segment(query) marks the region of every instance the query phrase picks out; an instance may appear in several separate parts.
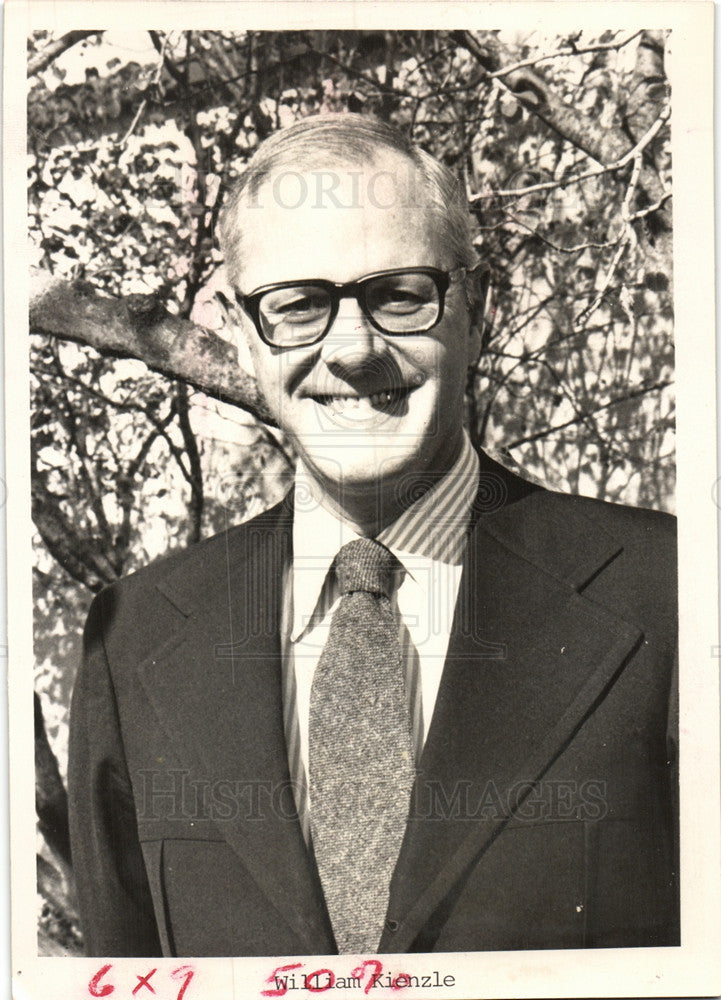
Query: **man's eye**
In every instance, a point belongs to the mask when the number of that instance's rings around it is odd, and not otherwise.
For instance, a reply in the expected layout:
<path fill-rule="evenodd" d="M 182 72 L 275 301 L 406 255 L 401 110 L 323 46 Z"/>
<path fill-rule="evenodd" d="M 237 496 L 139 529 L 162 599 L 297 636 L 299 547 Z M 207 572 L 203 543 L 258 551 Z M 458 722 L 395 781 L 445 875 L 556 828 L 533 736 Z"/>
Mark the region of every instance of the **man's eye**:
<path fill-rule="evenodd" d="M 427 297 L 411 289 L 399 288 L 385 288 L 373 293 L 371 303 L 372 307 L 388 311 L 399 312 L 413 311 L 423 307 L 428 303 Z"/>
<path fill-rule="evenodd" d="M 322 295 L 313 295 L 307 294 L 285 299 L 277 299 L 266 304 L 265 309 L 268 313 L 280 319 L 290 320 L 294 319 L 303 320 L 315 317 L 325 312 L 327 308 L 326 298 Z"/>

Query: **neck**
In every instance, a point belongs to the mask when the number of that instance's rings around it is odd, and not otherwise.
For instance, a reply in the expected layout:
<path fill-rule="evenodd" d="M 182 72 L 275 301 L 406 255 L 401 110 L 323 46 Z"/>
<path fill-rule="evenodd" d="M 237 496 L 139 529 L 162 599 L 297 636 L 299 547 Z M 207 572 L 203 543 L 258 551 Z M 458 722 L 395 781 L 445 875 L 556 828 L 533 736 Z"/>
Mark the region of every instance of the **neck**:
<path fill-rule="evenodd" d="M 359 535 L 374 538 L 395 521 L 433 486 L 439 475 L 445 475 L 454 465 L 460 455 L 462 440 L 454 451 L 452 460 L 445 463 L 443 468 L 433 470 L 432 476 L 422 469 L 414 475 L 404 474 L 402 478 L 402 489 L 398 489 L 400 480 L 394 477 L 385 480 L 359 484 L 326 479 L 315 469 L 304 463 L 303 468 L 310 481 L 313 498 L 341 520 L 345 522 Z"/>
<path fill-rule="evenodd" d="M 406 508 L 394 501 L 392 489 L 369 489 L 355 491 L 349 487 L 321 484 L 314 480 L 318 501 L 338 518 L 346 523 L 358 534 L 365 537 L 376 538 L 386 527 L 394 522 Z"/>

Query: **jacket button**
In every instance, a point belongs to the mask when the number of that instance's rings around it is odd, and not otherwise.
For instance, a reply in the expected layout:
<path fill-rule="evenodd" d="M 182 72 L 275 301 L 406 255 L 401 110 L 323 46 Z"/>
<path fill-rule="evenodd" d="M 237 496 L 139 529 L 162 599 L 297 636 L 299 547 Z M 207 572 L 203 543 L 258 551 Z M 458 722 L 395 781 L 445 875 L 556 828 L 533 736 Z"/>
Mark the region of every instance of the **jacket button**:
<path fill-rule="evenodd" d="M 394 933 L 398 930 L 399 926 L 399 922 L 397 920 L 389 919 L 385 921 L 385 927 L 389 932 Z"/>

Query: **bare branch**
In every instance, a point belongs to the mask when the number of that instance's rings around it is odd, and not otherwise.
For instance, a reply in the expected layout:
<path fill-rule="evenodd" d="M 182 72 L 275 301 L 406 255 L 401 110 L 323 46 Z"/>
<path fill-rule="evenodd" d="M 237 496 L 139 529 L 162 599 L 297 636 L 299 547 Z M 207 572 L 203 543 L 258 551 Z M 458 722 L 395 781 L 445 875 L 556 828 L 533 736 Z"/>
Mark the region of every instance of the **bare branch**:
<path fill-rule="evenodd" d="M 192 543 L 199 541 L 204 504 L 203 481 L 202 465 L 196 439 L 190 423 L 187 386 L 182 383 L 177 388 L 175 399 L 175 411 L 177 415 L 190 468 L 190 474 L 188 478 L 191 493 L 190 504 L 191 526 L 188 540 Z"/>
<path fill-rule="evenodd" d="M 587 250 L 593 249 L 602 250 L 608 249 L 616 245 L 621 233 L 613 239 L 601 243 L 597 242 L 586 242 L 567 247 L 561 246 L 550 240 L 537 229 L 529 225 L 514 215 L 507 213 L 507 218 L 526 231 L 531 235 L 556 252 L 570 255 Z M 638 210 L 629 216 L 629 222 L 637 221 L 659 210 L 672 196 L 672 192 L 668 192 L 655 203 L 643 209 Z M 506 225 L 505 221 L 491 227 L 480 227 L 481 231 L 493 231 Z"/>
<path fill-rule="evenodd" d="M 566 56 L 575 56 L 602 51 L 617 50 L 626 46 L 641 33 L 641 28 L 620 42 L 600 43 L 591 46 L 580 48 L 573 46 L 566 49 L 560 49 L 556 52 L 515 63 L 489 74 L 490 78 L 497 79 L 527 67 L 533 66 L 543 62 Z"/>
<path fill-rule="evenodd" d="M 602 243 L 594 242 L 587 242 L 568 247 L 560 246 L 544 236 L 535 228 L 525 223 L 520 219 L 509 213 L 508 218 L 515 224 L 526 230 L 530 234 L 558 253 L 572 254 L 589 249 L 607 249 L 615 245 L 616 240 L 607 241 Z"/>
<path fill-rule="evenodd" d="M 470 200 L 474 202 L 499 197 L 518 197 L 567 187 L 604 174 L 622 169 L 633 159 L 644 150 L 657 134 L 670 116 L 671 108 L 667 105 L 649 129 L 634 147 L 630 149 L 617 161 L 606 166 L 595 167 L 575 177 L 561 180 L 541 183 L 524 188 L 486 192 L 482 192 L 472 196 Z M 663 203 L 661 200 L 656 207 Z"/>
<path fill-rule="evenodd" d="M 160 90 L 162 73 L 165 61 L 165 50 L 167 42 L 167 36 L 163 36 L 158 61 L 152 83 L 156 87 Z M 148 103 L 147 98 L 143 98 L 133 119 L 127 131 L 123 137 L 119 142 L 119 145 L 124 146 L 129 138 L 133 133 Z"/>
<path fill-rule="evenodd" d="M 74 386 L 85 394 L 95 399 L 105 406 L 121 412 L 140 414 L 154 429 L 154 434 L 146 438 L 141 450 L 126 471 L 125 478 L 133 479 L 154 440 L 159 437 L 164 440 L 170 454 L 176 462 L 183 477 L 191 487 L 193 483 L 192 474 L 185 464 L 185 458 L 183 450 L 177 446 L 168 432 L 167 428 L 177 414 L 172 407 L 167 415 L 161 419 L 156 418 L 147 402 L 119 401 L 98 391 L 80 379 L 63 371 L 59 373 L 40 366 L 38 370 L 54 378 L 61 378 L 63 382 Z M 263 424 L 258 423 L 259 430 L 280 449 L 280 446 Z"/>
<path fill-rule="evenodd" d="M 660 391 L 674 383 L 670 379 L 647 386 L 643 386 L 608 401 L 588 411 L 557 425 L 552 426 L 525 437 L 519 438 L 504 446 L 509 449 L 547 437 L 570 426 L 584 422 L 596 413 L 619 404 L 655 391 Z"/>
<path fill-rule="evenodd" d="M 40 699 L 34 691 L 34 736 L 36 769 L 35 780 L 35 798 L 39 829 L 50 847 L 66 866 L 70 866 L 70 842 L 69 835 L 67 797 L 59 771 L 56 759 L 48 741 Z"/>
<path fill-rule="evenodd" d="M 658 114 L 669 94 L 664 65 L 664 32 L 659 30 L 644 30 L 637 49 L 634 71 L 628 90 L 628 98 L 625 116 L 625 122 L 631 136 L 635 138 L 644 133 Z"/>
<path fill-rule="evenodd" d="M 77 30 L 69 32 L 47 45 L 42 52 L 38 53 L 28 61 L 27 72 L 28 77 L 35 75 L 47 68 L 50 64 L 64 52 L 87 37 L 102 34 L 103 30 Z"/>
<path fill-rule="evenodd" d="M 620 240 L 611 263 L 597 293 L 594 298 L 574 319 L 574 325 L 580 324 L 583 319 L 594 311 L 599 305 L 610 286 L 621 259 L 629 246 L 630 240 L 626 233 Z"/>
<path fill-rule="evenodd" d="M 672 191 L 667 191 L 653 204 L 643 209 L 638 210 L 630 216 L 630 221 L 635 221 L 645 217 L 658 211 L 664 206 L 667 201 L 671 199 L 672 195 Z"/>
<path fill-rule="evenodd" d="M 527 69 L 519 70 L 505 77 L 495 78 L 491 75 L 501 69 L 501 48 L 494 36 L 486 35 L 482 45 L 470 31 L 451 31 L 450 36 L 473 55 L 480 67 L 486 71 L 485 78 L 511 92 L 521 105 L 541 120 L 564 140 L 584 152 L 602 166 L 618 159 L 626 153 L 630 144 L 628 136 L 618 127 L 602 128 L 599 123 L 579 114 L 576 108 L 565 103 L 539 72 Z"/>
<path fill-rule="evenodd" d="M 639 181 L 642 165 L 642 156 L 640 150 L 636 155 L 633 172 L 625 195 L 621 210 L 622 227 L 618 240 L 618 246 L 610 266 L 594 299 L 574 318 L 574 325 L 578 325 L 583 319 L 594 311 L 602 300 L 614 277 L 619 264 L 625 252 L 634 240 L 634 234 L 630 219 L 631 217 L 630 206 L 635 194 Z M 624 285 L 622 289 L 628 296 L 628 290 Z"/>
<path fill-rule="evenodd" d="M 396 97 L 403 96 L 403 92 L 395 89 L 394 87 L 382 83 L 377 79 L 368 75 L 362 71 L 356 69 L 352 66 L 346 64 L 330 53 L 325 51 L 318 52 L 308 45 L 308 51 L 316 52 L 322 59 L 331 63 L 341 69 L 349 76 L 367 83 L 383 95 Z"/>
<path fill-rule="evenodd" d="M 82 430 L 78 425 L 78 421 L 75 410 L 69 397 L 65 396 L 64 403 L 61 403 L 59 411 L 60 422 L 67 432 L 70 444 L 74 449 L 78 459 L 78 467 L 81 480 L 85 487 L 87 495 L 90 499 L 89 506 L 93 513 L 101 535 L 107 544 L 111 543 L 111 531 L 104 511 L 102 494 L 98 487 L 93 475 L 93 464 L 89 459 Z M 62 376 L 63 370 L 59 358 L 55 352 L 53 360 L 56 371 L 56 377 Z"/>
<path fill-rule="evenodd" d="M 61 510 L 56 498 L 46 487 L 42 477 L 37 475 L 32 482 L 32 519 L 48 551 L 70 576 L 94 592 L 118 578 L 115 569 L 107 558 L 98 548 L 96 542 L 85 533 L 77 530 Z"/>
<path fill-rule="evenodd" d="M 183 83 L 184 79 L 182 72 L 178 69 L 173 60 L 168 57 L 165 52 L 165 38 L 161 39 L 157 31 L 150 30 L 149 35 L 154 46 L 163 59 L 165 67 L 176 82 Z"/>

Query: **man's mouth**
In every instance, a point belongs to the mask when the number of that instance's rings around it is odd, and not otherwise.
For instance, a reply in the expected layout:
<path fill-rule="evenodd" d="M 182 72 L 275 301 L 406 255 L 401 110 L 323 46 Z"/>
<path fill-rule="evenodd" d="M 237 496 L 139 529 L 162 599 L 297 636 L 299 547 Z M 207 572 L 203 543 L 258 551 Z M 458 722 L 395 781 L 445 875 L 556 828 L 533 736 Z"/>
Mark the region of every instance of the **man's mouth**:
<path fill-rule="evenodd" d="M 331 394 L 327 393 L 313 393 L 309 396 L 318 404 L 329 408 L 337 412 L 354 410 L 369 405 L 376 410 L 387 411 L 395 407 L 407 398 L 412 391 L 419 386 L 415 385 L 382 389 L 369 393 L 346 391 Z"/>

